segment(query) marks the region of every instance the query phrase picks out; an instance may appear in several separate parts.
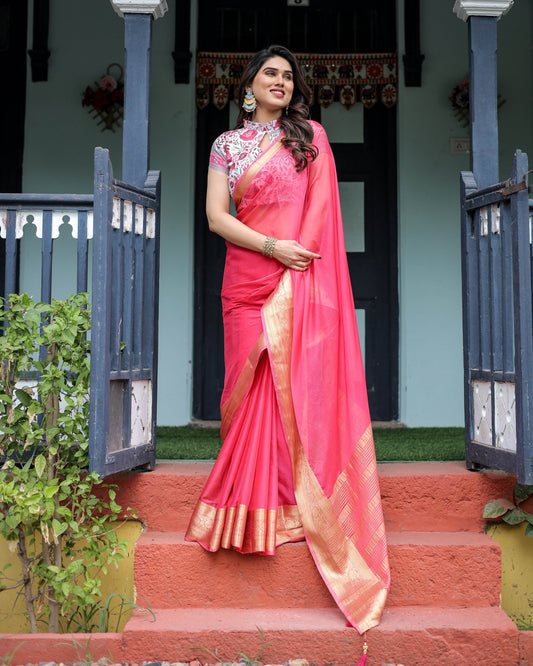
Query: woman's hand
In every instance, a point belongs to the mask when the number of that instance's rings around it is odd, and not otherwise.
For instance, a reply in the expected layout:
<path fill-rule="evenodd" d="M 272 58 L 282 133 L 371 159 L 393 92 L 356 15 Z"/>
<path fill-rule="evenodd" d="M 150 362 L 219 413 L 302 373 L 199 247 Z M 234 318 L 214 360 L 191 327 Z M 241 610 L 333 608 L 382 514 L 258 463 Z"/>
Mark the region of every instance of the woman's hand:
<path fill-rule="evenodd" d="M 277 240 L 273 252 L 272 257 L 277 260 L 285 266 L 291 269 L 299 271 L 305 271 L 313 260 L 322 258 L 319 255 L 306 249 L 295 240 Z"/>

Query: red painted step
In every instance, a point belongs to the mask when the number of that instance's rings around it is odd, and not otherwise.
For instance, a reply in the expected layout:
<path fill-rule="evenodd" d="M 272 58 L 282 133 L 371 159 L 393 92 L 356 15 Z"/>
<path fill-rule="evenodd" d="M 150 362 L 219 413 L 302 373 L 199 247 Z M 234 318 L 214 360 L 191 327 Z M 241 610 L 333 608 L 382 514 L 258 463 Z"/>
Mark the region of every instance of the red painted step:
<path fill-rule="evenodd" d="M 303 542 L 279 547 L 274 558 L 223 551 L 213 554 L 183 540 L 184 530 L 212 463 L 160 463 L 154 472 L 119 475 L 114 479 L 119 485 L 118 502 L 134 508 L 148 529 L 138 541 L 135 557 L 137 604 L 152 604 L 157 620 L 136 610 L 122 635 L 97 636 L 90 644 L 95 657 L 112 655 L 116 661 L 140 662 L 150 660 L 215 662 L 212 655 L 192 648 L 208 648 L 222 660 L 232 660 L 240 651 L 253 658 L 261 647 L 260 627 L 267 643 L 260 660 L 277 664 L 298 656 L 320 666 L 358 663 L 362 640 L 355 630 L 346 628 L 344 618 L 333 603 Z M 514 624 L 498 606 L 500 585 L 499 546 L 482 533 L 482 508 L 491 497 L 512 497 L 515 478 L 506 474 L 467 472 L 463 463 L 379 464 L 379 473 L 387 531 L 393 583 L 381 625 L 369 632 L 368 666 L 515 666 L 531 649 L 531 642 L 521 637 Z M 9 636 L 1 641 L 6 652 L 23 643 L 14 663 L 40 662 L 39 646 L 46 647 L 41 656 L 56 661 L 73 659 L 66 656 L 65 637 Z"/>
<path fill-rule="evenodd" d="M 361 654 L 362 639 L 355 630 L 346 628 L 342 614 L 335 608 L 321 609 L 201 609 L 157 610 L 155 622 L 145 614 L 136 613 L 124 631 L 124 654 L 131 660 L 193 660 L 213 662 L 214 658 L 200 648 L 206 648 L 216 653 L 221 661 L 231 661 L 240 651 L 253 658 L 261 648 L 260 628 L 267 644 L 260 658 L 265 663 L 282 663 L 290 658 L 303 658 L 318 664 L 355 664 Z M 496 608 L 456 609 L 405 607 L 386 609 L 381 625 L 368 633 L 369 649 L 367 665 L 444 666 L 509 666 L 518 664 L 519 652 L 518 630 L 504 612 Z"/>
<path fill-rule="evenodd" d="M 154 608 L 193 607 L 303 608 L 336 606 L 319 573 L 305 543 L 286 544 L 277 549 L 275 556 L 242 555 L 233 551 L 207 552 L 197 544 L 185 542 L 182 533 L 149 531 L 140 536 L 135 553 L 135 580 L 138 604 L 142 605 L 148 601 Z M 471 533 L 452 533 L 388 532 L 390 562 L 393 581 L 388 601 L 388 607 L 422 605 L 450 607 L 498 606 L 500 597 L 500 546 L 486 535 Z"/>
<path fill-rule="evenodd" d="M 468 472 L 462 462 L 442 463 L 383 463 L 378 466 L 386 525 L 388 531 L 482 531 L 483 523 L 481 516 L 483 508 L 487 501 L 496 497 L 512 498 L 515 478 L 511 475 L 494 472 Z M 170 462 L 158 464 L 152 473 L 132 473 L 115 476 L 112 480 L 119 484 L 120 488 L 117 501 L 125 507 L 130 506 L 136 509 L 141 520 L 151 529 L 158 531 L 185 531 L 191 513 L 212 466 L 211 462 Z"/>

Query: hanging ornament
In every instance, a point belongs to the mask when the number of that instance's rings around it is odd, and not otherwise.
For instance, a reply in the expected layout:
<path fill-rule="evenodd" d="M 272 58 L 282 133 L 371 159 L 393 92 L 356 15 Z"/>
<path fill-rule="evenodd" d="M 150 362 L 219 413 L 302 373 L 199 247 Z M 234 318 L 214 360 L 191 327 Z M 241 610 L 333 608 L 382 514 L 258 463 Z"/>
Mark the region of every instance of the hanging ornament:
<path fill-rule="evenodd" d="M 117 63 L 112 63 L 107 67 L 106 74 L 101 78 L 99 82 L 95 82 L 93 86 L 87 86 L 84 92 L 82 100 L 82 106 L 87 107 L 90 113 L 97 121 L 97 125 L 102 125 L 102 131 L 108 129 L 114 132 L 115 126 L 120 127 L 123 116 L 124 97 L 123 70 L 122 66 Z"/>

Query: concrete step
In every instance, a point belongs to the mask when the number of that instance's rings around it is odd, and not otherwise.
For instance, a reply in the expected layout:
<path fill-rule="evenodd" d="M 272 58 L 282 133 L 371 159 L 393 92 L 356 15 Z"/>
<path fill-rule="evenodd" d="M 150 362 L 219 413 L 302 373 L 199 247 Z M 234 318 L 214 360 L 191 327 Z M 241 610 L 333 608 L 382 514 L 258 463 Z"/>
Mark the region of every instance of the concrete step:
<path fill-rule="evenodd" d="M 242 653 L 253 659 L 261 650 L 260 661 L 277 665 L 292 658 L 303 658 L 314 664 L 355 664 L 361 655 L 362 639 L 354 629 L 346 628 L 344 617 L 334 608 L 314 609 L 277 609 L 155 609 L 155 622 L 148 614 L 136 612 L 127 624 L 123 636 L 123 654 L 129 661 L 189 661 L 198 658 L 201 662 L 230 661 Z M 459 608 L 404 607 L 386 609 L 381 625 L 369 632 L 368 666 L 451 666 L 512 666 L 519 662 L 519 641 L 517 628 L 500 608 L 463 609 Z"/>
<path fill-rule="evenodd" d="M 445 462 L 441 463 L 384 463 L 378 465 L 381 491 L 387 530 L 392 531 L 482 531 L 483 523 L 481 516 L 484 505 L 491 499 L 499 497 L 511 498 L 515 482 L 514 476 L 498 472 L 468 472 L 463 462 Z M 175 462 L 159 463 L 154 471 L 145 473 L 129 473 L 118 475 L 111 479 L 120 486 L 117 501 L 123 506 L 135 508 L 141 520 L 151 529 L 159 531 L 184 531 L 213 463 L 201 462 Z"/>
<path fill-rule="evenodd" d="M 337 607 L 321 577 L 305 543 L 285 544 L 277 549 L 275 556 L 242 555 L 233 551 L 222 550 L 216 553 L 208 553 L 198 544 L 186 542 L 183 533 L 148 531 L 138 539 L 135 554 L 135 581 L 138 603 L 160 608 L 186 607 L 225 608 L 310 608 Z M 486 535 L 471 533 L 388 532 L 388 536 L 392 584 L 387 606 L 421 606 L 466 607 L 498 606 L 500 601 L 500 546 Z"/>

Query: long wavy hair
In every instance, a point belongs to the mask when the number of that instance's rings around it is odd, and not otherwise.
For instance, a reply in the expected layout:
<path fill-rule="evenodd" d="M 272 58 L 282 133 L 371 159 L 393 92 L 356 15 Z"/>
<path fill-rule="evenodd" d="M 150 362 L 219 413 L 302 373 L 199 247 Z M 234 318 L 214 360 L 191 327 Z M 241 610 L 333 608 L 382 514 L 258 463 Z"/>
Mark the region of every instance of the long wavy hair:
<path fill-rule="evenodd" d="M 318 150 L 313 144 L 313 130 L 311 125 L 308 121 L 311 92 L 304 79 L 295 57 L 288 49 L 279 45 L 272 45 L 255 54 L 244 68 L 238 92 L 238 102 L 240 110 L 236 124 L 236 129 L 243 127 L 245 119 L 251 120 L 254 113 L 245 111 L 242 106 L 246 89 L 251 87 L 255 77 L 265 62 L 272 57 L 279 56 L 288 61 L 292 69 L 294 88 L 291 100 L 286 113 L 284 109 L 280 118 L 280 127 L 286 132 L 282 140 L 283 145 L 291 149 L 294 158 L 297 172 L 305 169 L 308 163 L 316 158 Z"/>

